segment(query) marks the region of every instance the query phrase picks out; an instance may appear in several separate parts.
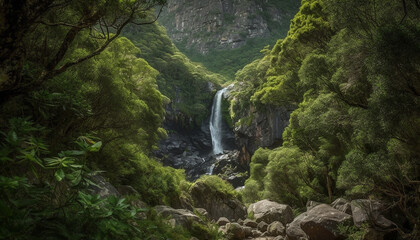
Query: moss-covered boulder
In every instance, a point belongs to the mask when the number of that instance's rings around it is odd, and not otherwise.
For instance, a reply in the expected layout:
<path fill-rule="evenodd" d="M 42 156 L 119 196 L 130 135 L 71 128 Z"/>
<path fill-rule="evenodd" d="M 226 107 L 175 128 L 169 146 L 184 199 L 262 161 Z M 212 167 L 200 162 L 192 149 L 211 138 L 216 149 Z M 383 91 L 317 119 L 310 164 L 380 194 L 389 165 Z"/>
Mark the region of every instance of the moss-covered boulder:
<path fill-rule="evenodd" d="M 204 176 L 198 180 L 194 183 L 191 189 L 191 196 L 194 202 L 194 206 L 206 209 L 211 219 L 217 220 L 221 217 L 225 217 L 229 219 L 233 219 L 237 220 L 241 218 L 244 219 L 246 215 L 246 208 L 244 204 L 238 199 L 238 194 L 234 191 L 233 187 L 223 180 L 216 176 Z"/>

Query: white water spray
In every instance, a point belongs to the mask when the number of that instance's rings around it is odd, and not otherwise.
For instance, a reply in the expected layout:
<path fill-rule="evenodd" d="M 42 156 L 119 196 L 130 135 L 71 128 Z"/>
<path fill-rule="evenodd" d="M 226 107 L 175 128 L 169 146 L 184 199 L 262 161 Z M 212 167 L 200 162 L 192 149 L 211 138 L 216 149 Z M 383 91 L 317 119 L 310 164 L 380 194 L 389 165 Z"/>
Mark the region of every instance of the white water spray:
<path fill-rule="evenodd" d="M 222 110 L 221 108 L 222 98 L 226 90 L 226 88 L 223 89 L 218 91 L 215 96 L 213 102 L 211 114 L 210 119 L 210 130 L 212 141 L 213 153 L 214 155 L 218 154 L 223 153 L 222 136 Z"/>

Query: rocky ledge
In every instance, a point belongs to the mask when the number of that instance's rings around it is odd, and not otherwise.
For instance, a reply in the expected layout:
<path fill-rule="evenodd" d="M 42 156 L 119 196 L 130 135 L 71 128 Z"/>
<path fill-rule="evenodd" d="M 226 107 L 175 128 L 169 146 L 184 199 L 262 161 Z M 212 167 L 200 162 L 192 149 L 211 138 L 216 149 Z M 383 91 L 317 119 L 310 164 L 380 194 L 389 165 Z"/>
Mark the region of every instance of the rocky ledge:
<path fill-rule="evenodd" d="M 200 175 L 206 174 L 212 163 L 210 158 L 210 154 L 212 150 L 212 146 L 211 139 L 208 127 L 208 124 L 202 124 L 201 128 L 191 130 L 177 129 L 175 125 L 168 121 L 164 126 L 168 133 L 168 138 L 163 140 L 159 143 L 158 150 L 154 153 L 156 157 L 160 159 L 164 165 L 173 167 L 179 169 L 185 169 L 188 180 L 196 180 Z"/>

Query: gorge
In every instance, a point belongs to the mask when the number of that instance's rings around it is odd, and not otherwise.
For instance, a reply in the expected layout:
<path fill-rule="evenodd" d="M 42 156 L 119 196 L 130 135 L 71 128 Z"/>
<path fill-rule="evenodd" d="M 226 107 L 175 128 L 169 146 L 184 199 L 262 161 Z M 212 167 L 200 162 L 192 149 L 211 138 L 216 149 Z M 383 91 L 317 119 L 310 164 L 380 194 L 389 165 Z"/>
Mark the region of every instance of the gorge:
<path fill-rule="evenodd" d="M 26 240 L 31 239 L 92 239 L 261 240 L 420 240 L 420 44 L 420 5 L 414 0 L 157 0 L 18 0 L 0 0 L 0 239 Z"/>

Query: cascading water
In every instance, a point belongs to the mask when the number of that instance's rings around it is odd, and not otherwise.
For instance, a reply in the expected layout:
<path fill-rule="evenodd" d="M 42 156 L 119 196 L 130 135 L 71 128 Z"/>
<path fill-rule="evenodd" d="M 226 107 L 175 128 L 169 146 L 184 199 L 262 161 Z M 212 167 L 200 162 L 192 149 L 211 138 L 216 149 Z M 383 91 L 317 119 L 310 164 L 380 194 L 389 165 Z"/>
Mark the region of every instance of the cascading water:
<path fill-rule="evenodd" d="M 215 96 L 213 102 L 211 114 L 210 119 L 210 130 L 212 141 L 213 154 L 215 155 L 218 154 L 223 153 L 222 136 L 222 112 L 221 105 L 223 94 L 225 93 L 226 89 L 226 88 L 223 89 L 218 91 Z"/>
<path fill-rule="evenodd" d="M 222 103 L 222 98 L 226 90 L 226 88 L 223 89 L 218 91 L 215 96 L 213 100 L 213 102 L 210 119 L 210 131 L 212 142 L 212 146 L 213 154 L 216 155 L 222 153 L 223 153 L 222 136 L 222 111 L 221 107 Z M 213 163 L 209 168 L 207 172 L 208 175 L 212 175 L 214 167 Z"/>

